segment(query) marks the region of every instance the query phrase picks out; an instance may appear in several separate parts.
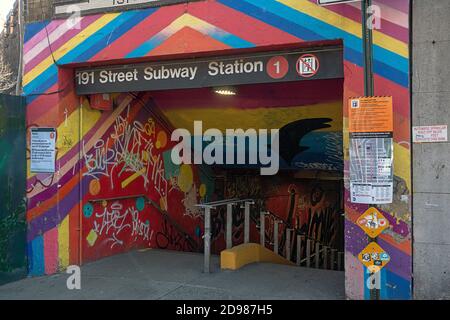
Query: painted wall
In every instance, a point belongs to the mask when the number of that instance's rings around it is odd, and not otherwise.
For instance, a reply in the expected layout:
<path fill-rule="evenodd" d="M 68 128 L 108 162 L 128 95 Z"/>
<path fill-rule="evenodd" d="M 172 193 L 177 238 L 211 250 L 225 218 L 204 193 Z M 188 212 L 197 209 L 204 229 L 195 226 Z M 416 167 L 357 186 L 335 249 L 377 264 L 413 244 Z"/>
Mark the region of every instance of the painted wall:
<path fill-rule="evenodd" d="M 360 9 L 358 2 L 319 8 L 314 0 L 210 0 L 196 3 L 83 17 L 78 28 L 68 28 L 65 20 L 57 20 L 42 24 L 28 25 L 25 44 L 25 72 L 24 83 L 28 106 L 28 126 L 58 126 L 58 173 L 51 176 L 28 174 L 28 243 L 30 254 L 30 274 L 52 273 L 58 268 L 78 262 L 77 229 L 84 204 L 77 195 L 83 192 L 82 186 L 84 165 L 77 157 L 81 145 L 88 142 L 104 121 L 109 121 L 109 128 L 116 119 L 109 114 L 86 116 L 87 107 L 80 123 L 79 99 L 73 94 L 73 74 L 60 66 L 84 62 L 106 63 L 110 61 L 237 48 L 248 48 L 266 45 L 295 43 L 307 41 L 342 39 L 344 44 L 345 73 L 343 106 L 350 97 L 363 95 L 363 81 Z M 382 29 L 374 32 L 375 76 L 375 95 L 392 95 L 394 99 L 394 148 L 396 184 L 394 204 L 380 207 L 392 223 L 392 228 L 380 237 L 379 243 L 391 256 L 392 260 L 382 272 L 382 286 L 381 295 L 382 299 L 411 298 L 411 222 L 409 58 L 409 0 L 376 0 L 382 11 Z M 368 207 L 350 204 L 347 191 L 345 195 L 346 225 L 346 294 L 351 299 L 366 299 L 369 291 L 365 286 L 366 270 L 357 259 L 357 254 L 367 245 L 367 238 L 354 222 Z M 348 181 L 348 164 L 347 115 L 344 107 L 344 136 L 345 180 Z M 67 139 L 62 139 L 65 131 Z"/>
<path fill-rule="evenodd" d="M 273 215 L 266 216 L 266 247 L 273 249 L 273 229 L 275 216 L 283 222 L 279 227 L 279 236 L 278 240 L 280 252 L 284 252 L 285 240 L 285 232 L 287 228 L 294 229 L 295 233 L 303 235 L 307 238 L 338 250 L 343 251 L 343 223 L 341 216 L 343 210 L 341 181 L 337 180 L 297 179 L 288 171 L 269 177 L 263 177 L 256 174 L 229 171 L 225 172 L 224 193 L 227 198 L 258 199 L 251 209 L 251 218 L 253 222 L 250 226 L 251 230 L 250 237 L 253 242 L 259 243 L 260 239 L 259 229 L 255 226 L 259 224 L 261 211 L 270 211 Z M 234 210 L 233 227 L 233 238 L 236 244 L 243 240 L 242 234 L 244 218 L 243 210 Z M 218 219 L 225 215 L 225 209 L 220 211 Z M 295 247 L 291 258 L 295 261 Z M 217 224 L 215 230 L 222 224 Z M 221 234 L 217 230 L 214 234 Z"/>

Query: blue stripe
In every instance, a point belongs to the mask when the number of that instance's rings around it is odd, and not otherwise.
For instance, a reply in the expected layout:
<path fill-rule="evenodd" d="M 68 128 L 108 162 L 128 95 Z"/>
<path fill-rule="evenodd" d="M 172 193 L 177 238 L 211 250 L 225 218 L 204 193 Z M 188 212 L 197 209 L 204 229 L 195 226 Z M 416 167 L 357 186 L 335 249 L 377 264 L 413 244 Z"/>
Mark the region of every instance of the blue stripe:
<path fill-rule="evenodd" d="M 38 22 L 30 24 L 27 24 L 25 27 L 24 42 L 25 43 L 46 27 L 50 22 L 48 21 L 41 21 L 43 22 Z"/>
<path fill-rule="evenodd" d="M 158 46 L 165 41 L 166 37 L 162 34 L 158 34 L 151 38 L 126 55 L 126 58 L 133 58 L 145 56 L 146 54 Z"/>
<path fill-rule="evenodd" d="M 361 39 L 337 28 L 295 10 L 287 6 L 271 0 L 265 1 L 263 5 L 259 1 L 253 0 L 238 1 L 236 0 L 217 0 L 220 2 L 236 10 L 241 11 L 248 15 L 274 26 L 282 30 L 306 41 L 344 39 L 346 50 L 352 50 L 351 54 L 352 62 L 360 66 L 363 66 L 362 51 L 362 44 Z M 379 74 L 403 86 L 408 87 L 409 60 L 379 46 L 374 46 L 374 53 L 375 57 L 374 66 L 374 71 Z M 390 70 L 384 70 L 384 66 L 388 66 Z"/>
<path fill-rule="evenodd" d="M 70 51 L 60 59 L 58 61 L 59 64 L 65 64 L 77 62 L 82 62 L 86 61 L 105 48 L 108 43 L 112 43 L 125 33 L 131 28 L 157 10 L 154 8 L 144 10 L 123 12 L 103 27 Z M 25 94 L 43 93 L 56 83 L 57 79 L 57 66 L 53 64 L 30 83 L 24 87 Z M 30 98 L 31 102 L 38 97 Z"/>
<path fill-rule="evenodd" d="M 153 7 L 152 9 L 133 11 L 129 11 L 123 12 L 100 30 L 96 32 L 82 43 L 82 45 L 78 46 L 77 50 L 73 50 L 60 59 L 58 63 L 64 64 L 80 62 L 85 62 L 112 43 L 136 25 L 156 11 Z"/>
<path fill-rule="evenodd" d="M 254 47 L 254 44 L 234 35 L 222 30 L 218 28 L 215 28 L 217 32 L 206 33 L 216 40 L 221 42 L 233 48 L 245 48 Z M 135 58 L 142 57 L 146 55 L 151 51 L 163 43 L 167 38 L 165 34 L 159 34 L 154 36 L 129 53 L 125 58 Z"/>
<path fill-rule="evenodd" d="M 35 276 L 45 275 L 44 249 L 44 243 L 42 235 L 38 236 L 29 243 L 27 248 L 29 260 L 29 274 Z"/>

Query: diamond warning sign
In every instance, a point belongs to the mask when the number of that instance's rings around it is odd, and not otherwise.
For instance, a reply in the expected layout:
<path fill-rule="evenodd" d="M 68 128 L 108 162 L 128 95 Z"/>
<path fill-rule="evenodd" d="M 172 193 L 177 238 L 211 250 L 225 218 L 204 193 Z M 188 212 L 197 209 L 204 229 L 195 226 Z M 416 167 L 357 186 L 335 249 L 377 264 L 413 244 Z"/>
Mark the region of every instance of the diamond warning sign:
<path fill-rule="evenodd" d="M 367 210 L 359 217 L 357 221 L 357 225 L 361 227 L 371 238 L 375 238 L 382 233 L 385 229 L 389 227 L 389 223 L 387 219 L 383 215 L 380 211 L 373 207 L 372 207 Z"/>
<path fill-rule="evenodd" d="M 382 249 L 377 243 L 371 241 L 364 250 L 359 253 L 358 259 L 368 268 L 371 273 L 375 273 L 381 270 L 385 266 L 389 263 L 390 259 L 389 254 Z"/>

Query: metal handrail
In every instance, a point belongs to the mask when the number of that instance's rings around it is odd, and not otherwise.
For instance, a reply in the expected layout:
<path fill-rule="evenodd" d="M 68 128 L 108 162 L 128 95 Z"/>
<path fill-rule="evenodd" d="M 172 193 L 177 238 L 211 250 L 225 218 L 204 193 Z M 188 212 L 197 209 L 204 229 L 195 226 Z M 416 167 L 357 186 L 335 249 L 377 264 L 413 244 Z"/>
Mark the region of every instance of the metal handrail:
<path fill-rule="evenodd" d="M 254 200 L 252 199 L 245 199 L 234 198 L 230 199 L 226 199 L 212 202 L 197 204 L 194 206 L 204 208 L 208 207 L 212 208 L 228 204 L 233 204 L 245 202 L 252 202 L 253 204 Z"/>

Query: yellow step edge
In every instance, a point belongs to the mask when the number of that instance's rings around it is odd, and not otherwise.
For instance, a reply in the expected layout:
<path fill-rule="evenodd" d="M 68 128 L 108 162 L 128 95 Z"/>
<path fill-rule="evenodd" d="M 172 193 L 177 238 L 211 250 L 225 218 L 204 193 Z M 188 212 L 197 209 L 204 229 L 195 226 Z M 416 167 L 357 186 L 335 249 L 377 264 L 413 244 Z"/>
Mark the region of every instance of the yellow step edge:
<path fill-rule="evenodd" d="M 242 244 L 226 250 L 222 251 L 220 255 L 221 269 L 225 269 L 236 270 L 248 264 L 259 262 L 264 262 L 294 266 L 295 264 L 270 250 L 264 247 L 259 244 L 253 243 L 248 243 L 246 244 Z"/>

